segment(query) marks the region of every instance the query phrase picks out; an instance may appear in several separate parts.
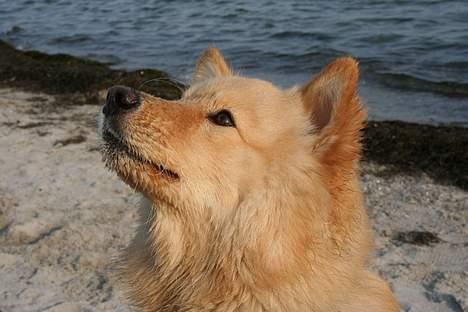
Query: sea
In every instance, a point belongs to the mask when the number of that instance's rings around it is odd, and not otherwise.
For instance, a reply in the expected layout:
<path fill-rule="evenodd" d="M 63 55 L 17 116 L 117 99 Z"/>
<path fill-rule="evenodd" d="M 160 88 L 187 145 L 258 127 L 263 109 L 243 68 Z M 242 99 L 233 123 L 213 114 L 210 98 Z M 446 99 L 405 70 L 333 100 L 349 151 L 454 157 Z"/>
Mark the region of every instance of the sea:
<path fill-rule="evenodd" d="M 104 62 L 115 68 L 131 70 L 142 68 L 154 68 L 164 70 L 176 79 L 189 83 L 196 59 L 206 47 L 217 46 L 238 73 L 269 80 L 283 88 L 306 82 L 325 65 L 336 57 L 349 55 L 359 59 L 361 71 L 360 94 L 369 110 L 370 120 L 399 120 L 430 124 L 447 124 L 468 127 L 468 0 L 351 0 L 347 1 L 329 0 L 258 0 L 254 1 L 216 0 L 114 0 L 0 0 L 0 38 L 23 50 L 33 49 L 49 53 L 65 53 Z"/>

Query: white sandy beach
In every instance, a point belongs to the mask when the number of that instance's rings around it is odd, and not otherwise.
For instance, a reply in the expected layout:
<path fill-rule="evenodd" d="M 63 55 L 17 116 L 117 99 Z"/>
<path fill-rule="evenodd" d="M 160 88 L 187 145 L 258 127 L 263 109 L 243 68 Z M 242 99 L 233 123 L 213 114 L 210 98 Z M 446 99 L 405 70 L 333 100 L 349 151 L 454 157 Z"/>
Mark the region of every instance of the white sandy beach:
<path fill-rule="evenodd" d="M 104 168 L 99 151 L 95 125 L 95 117 L 100 107 L 93 105 L 74 106 L 58 105 L 51 96 L 7 89 L 0 89 L 0 220 L 0 312 L 21 311 L 129 311 L 128 307 L 116 281 L 112 277 L 112 260 L 132 237 L 137 216 L 138 196 L 115 176 Z M 390 281 L 400 301 L 403 311 L 468 311 L 468 193 L 456 187 L 440 185 L 425 176 L 416 177 L 403 175 L 381 176 L 382 167 L 369 163 L 364 163 L 363 182 L 370 214 L 375 229 L 377 250 L 373 267 Z M 421 241 L 406 232 L 421 231 L 429 232 Z"/>

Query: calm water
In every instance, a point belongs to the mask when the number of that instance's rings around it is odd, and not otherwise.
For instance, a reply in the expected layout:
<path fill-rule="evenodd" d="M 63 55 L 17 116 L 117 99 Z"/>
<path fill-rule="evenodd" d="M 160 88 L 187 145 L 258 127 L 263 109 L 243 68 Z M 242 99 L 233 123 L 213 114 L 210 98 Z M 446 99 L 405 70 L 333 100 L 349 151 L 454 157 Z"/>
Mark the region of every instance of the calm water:
<path fill-rule="evenodd" d="M 188 81 L 196 58 L 206 46 L 218 46 L 240 73 L 272 80 L 277 84 L 285 87 L 305 81 L 333 58 L 342 55 L 352 55 L 360 60 L 362 73 L 361 92 L 373 119 L 396 119 L 429 123 L 450 123 L 468 126 L 468 0 L 356 1 L 321 0 L 315 1 L 283 0 L 236 1 L 226 0 L 204 1 L 138 1 L 126 0 L 12 1 L 0 0 L 0 38 L 22 49 L 36 49 L 51 53 L 62 52 L 103 61 L 119 68 L 133 69 L 145 67 L 157 68 L 167 71 L 180 80 Z"/>

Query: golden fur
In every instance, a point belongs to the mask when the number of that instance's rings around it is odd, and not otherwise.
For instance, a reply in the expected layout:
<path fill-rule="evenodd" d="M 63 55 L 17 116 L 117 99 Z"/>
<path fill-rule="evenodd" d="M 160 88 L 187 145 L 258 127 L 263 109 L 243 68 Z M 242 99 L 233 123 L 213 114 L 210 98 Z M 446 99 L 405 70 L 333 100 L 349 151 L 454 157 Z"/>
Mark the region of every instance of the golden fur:
<path fill-rule="evenodd" d="M 126 182 L 145 196 L 138 233 L 121 262 L 121 275 L 127 286 L 130 301 L 142 311 L 373 311 L 398 311 L 398 306 L 387 284 L 367 268 L 372 243 L 370 228 L 359 181 L 360 137 L 366 114 L 357 96 L 358 68 L 356 61 L 350 58 L 341 58 L 329 65 L 310 82 L 301 87 L 281 90 L 267 82 L 234 75 L 218 50 L 211 48 L 203 54 L 197 65 L 191 86 L 178 101 L 168 101 L 145 94 L 141 95 L 142 103 L 137 110 L 122 115 L 112 124 L 104 122 L 103 131 L 109 127 L 130 152 L 116 151 L 112 144 L 104 143 L 103 153 L 106 164 Z M 223 109 L 229 110 L 235 118 L 236 127 L 222 127 L 211 122 L 207 116 Z"/>

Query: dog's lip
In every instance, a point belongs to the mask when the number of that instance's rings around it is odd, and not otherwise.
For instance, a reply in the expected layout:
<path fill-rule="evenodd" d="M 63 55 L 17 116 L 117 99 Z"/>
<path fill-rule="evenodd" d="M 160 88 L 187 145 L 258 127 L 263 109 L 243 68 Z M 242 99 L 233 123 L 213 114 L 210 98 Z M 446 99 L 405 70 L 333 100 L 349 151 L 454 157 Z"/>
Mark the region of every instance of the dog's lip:
<path fill-rule="evenodd" d="M 112 150 L 117 152 L 124 153 L 128 157 L 139 162 L 150 165 L 158 171 L 162 175 L 173 180 L 179 180 L 179 175 L 172 170 L 161 164 L 153 162 L 144 158 L 138 153 L 119 137 L 110 129 L 104 129 L 102 133 L 102 138 Z"/>

